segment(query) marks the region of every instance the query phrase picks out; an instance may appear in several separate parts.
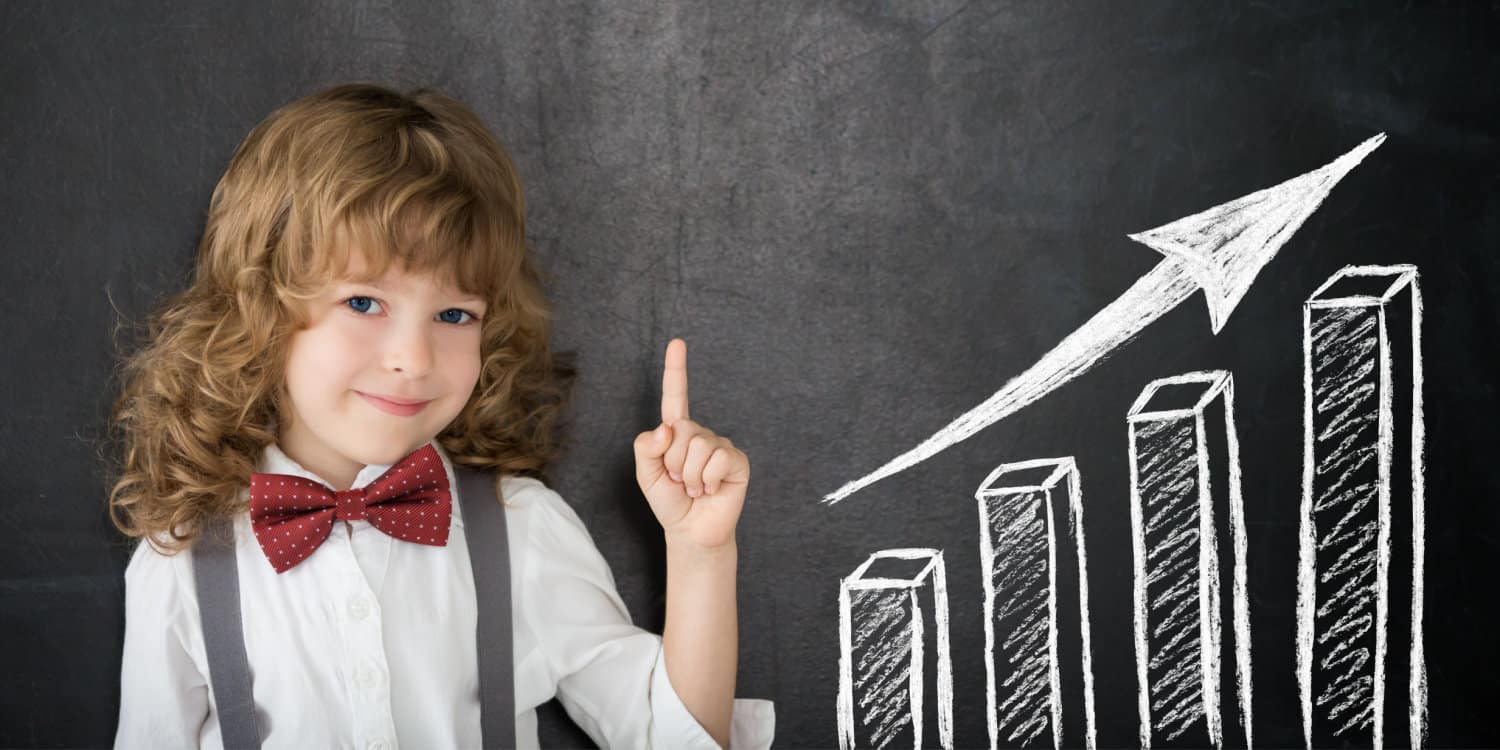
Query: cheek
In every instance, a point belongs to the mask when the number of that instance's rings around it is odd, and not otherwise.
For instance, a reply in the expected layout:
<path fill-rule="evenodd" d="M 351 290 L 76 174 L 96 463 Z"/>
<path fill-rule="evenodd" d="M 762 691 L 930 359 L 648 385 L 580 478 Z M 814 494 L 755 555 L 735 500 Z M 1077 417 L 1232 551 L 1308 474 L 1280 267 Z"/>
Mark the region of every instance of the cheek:
<path fill-rule="evenodd" d="M 444 343 L 444 349 L 440 354 L 444 363 L 444 376 L 451 388 L 462 400 L 466 400 L 478 378 L 480 369 L 479 338 L 476 334 L 471 336 L 456 337 Z"/>
<path fill-rule="evenodd" d="M 339 332 L 336 326 L 326 324 L 299 332 L 293 339 L 288 356 L 287 371 L 288 389 L 294 397 L 300 392 L 307 394 L 326 394 L 348 388 L 353 374 L 359 367 L 358 352 L 370 350 L 345 332 Z"/>

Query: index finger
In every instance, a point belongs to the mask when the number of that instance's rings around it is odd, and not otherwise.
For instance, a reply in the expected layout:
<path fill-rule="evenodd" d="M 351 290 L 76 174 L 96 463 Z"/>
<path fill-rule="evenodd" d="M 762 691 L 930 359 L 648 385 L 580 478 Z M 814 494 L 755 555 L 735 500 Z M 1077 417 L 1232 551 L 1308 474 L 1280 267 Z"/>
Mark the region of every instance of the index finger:
<path fill-rule="evenodd" d="M 680 419 L 689 419 L 688 390 L 686 363 L 686 342 L 675 337 L 667 345 L 662 385 L 662 400 L 661 404 L 662 422 L 669 425 Z"/>

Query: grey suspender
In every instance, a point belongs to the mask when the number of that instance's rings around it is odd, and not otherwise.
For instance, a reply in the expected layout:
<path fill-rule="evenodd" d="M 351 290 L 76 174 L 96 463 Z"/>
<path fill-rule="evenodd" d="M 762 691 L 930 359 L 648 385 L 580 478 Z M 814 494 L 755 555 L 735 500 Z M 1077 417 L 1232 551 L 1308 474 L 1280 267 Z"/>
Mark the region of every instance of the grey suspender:
<path fill-rule="evenodd" d="M 510 579 L 505 512 L 494 492 L 494 474 L 454 465 L 476 591 L 478 676 L 481 710 L 481 735 L 484 748 L 511 748 L 515 747 Z M 203 534 L 193 548 L 195 581 L 215 702 L 225 750 L 258 749 L 262 743 L 255 720 L 251 678 L 244 644 L 233 533 L 228 520 L 221 519 Z"/>
<path fill-rule="evenodd" d="M 228 519 L 218 519 L 199 539 L 192 551 L 196 589 L 215 704 L 219 718 L 225 750 L 248 748 L 259 750 L 260 738 L 254 716 L 250 674 L 243 640 L 233 530 Z"/>
<path fill-rule="evenodd" d="M 478 686 L 481 700 L 481 735 L 483 748 L 515 748 L 514 710 L 513 645 L 509 562 L 505 510 L 497 498 L 493 474 L 455 466 L 466 531 L 466 537 L 476 589 Z"/>

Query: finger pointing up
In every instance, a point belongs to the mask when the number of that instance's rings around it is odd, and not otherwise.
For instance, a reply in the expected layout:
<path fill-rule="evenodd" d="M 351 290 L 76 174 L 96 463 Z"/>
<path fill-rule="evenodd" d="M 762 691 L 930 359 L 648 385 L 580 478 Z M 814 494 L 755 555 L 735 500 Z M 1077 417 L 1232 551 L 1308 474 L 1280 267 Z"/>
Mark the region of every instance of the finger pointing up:
<path fill-rule="evenodd" d="M 686 343 L 682 339 L 674 338 L 668 344 L 666 352 L 662 386 L 661 419 L 664 424 L 670 425 L 680 419 L 689 419 L 688 385 L 686 363 Z"/>

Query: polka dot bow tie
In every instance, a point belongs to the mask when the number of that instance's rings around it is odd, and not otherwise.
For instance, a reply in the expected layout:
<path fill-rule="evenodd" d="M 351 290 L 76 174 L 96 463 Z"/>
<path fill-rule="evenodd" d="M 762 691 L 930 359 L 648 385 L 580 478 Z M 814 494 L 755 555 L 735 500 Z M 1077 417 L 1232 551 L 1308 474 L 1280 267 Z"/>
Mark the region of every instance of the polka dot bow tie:
<path fill-rule="evenodd" d="M 252 527 L 267 558 L 278 573 L 285 572 L 312 554 L 330 535 L 336 520 L 366 520 L 374 527 L 395 538 L 432 546 L 446 546 L 452 509 L 450 487 L 440 458 L 431 443 L 402 459 L 364 488 L 336 491 L 319 482 L 299 476 L 271 473 L 252 473 L 250 488 L 250 515 Z"/>

